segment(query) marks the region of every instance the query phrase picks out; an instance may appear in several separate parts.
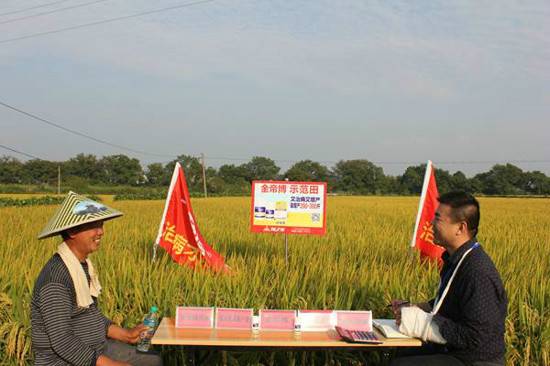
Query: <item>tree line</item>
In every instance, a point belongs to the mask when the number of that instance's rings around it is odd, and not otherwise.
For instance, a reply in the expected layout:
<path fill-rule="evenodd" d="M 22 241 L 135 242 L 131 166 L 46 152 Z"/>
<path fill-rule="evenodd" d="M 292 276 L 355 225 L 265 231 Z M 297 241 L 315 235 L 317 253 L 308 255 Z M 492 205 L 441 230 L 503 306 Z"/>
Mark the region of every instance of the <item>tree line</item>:
<path fill-rule="evenodd" d="M 417 194 L 421 192 L 426 165 L 409 166 L 402 175 L 394 176 L 384 174 L 382 168 L 367 160 L 361 159 L 340 161 L 330 168 L 318 162 L 307 160 L 297 162 L 284 172 L 276 165 L 275 161 L 267 157 L 256 156 L 249 161 L 240 165 L 226 164 L 216 169 L 212 167 L 205 167 L 206 186 L 209 193 L 223 195 L 241 195 L 250 193 L 250 182 L 254 180 L 282 180 L 287 178 L 291 181 L 328 181 L 329 192 L 369 195 L 400 195 Z M 203 188 L 203 167 L 199 158 L 182 154 L 172 161 L 165 163 L 152 163 L 143 168 L 138 159 L 121 154 L 106 156 L 100 158 L 90 154 L 79 154 L 66 161 L 58 162 L 36 159 L 24 162 L 9 156 L 0 157 L 0 184 L 56 185 L 59 171 L 63 185 L 78 190 L 94 185 L 111 186 L 165 187 L 169 185 L 175 163 L 180 162 L 185 172 L 190 192 L 201 192 Z M 524 171 L 513 164 L 496 164 L 488 171 L 469 178 L 459 170 L 452 174 L 445 170 L 436 168 L 435 173 L 439 191 L 444 192 L 456 189 L 464 190 L 472 193 L 490 195 L 550 195 L 550 178 L 540 171 Z"/>

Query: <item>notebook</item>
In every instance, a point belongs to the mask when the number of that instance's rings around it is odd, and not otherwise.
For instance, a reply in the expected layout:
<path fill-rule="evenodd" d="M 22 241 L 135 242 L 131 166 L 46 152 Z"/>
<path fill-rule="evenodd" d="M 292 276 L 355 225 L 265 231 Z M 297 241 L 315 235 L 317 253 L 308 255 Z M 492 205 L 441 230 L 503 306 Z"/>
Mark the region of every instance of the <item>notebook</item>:
<path fill-rule="evenodd" d="M 386 338 L 413 338 L 398 331 L 398 327 L 394 319 L 373 319 L 373 323 L 374 327 L 378 329 Z"/>
<path fill-rule="evenodd" d="M 349 342 L 360 343 L 379 344 L 383 343 L 376 335 L 374 332 L 347 329 L 337 326 L 335 328 L 339 335 L 345 340 Z"/>

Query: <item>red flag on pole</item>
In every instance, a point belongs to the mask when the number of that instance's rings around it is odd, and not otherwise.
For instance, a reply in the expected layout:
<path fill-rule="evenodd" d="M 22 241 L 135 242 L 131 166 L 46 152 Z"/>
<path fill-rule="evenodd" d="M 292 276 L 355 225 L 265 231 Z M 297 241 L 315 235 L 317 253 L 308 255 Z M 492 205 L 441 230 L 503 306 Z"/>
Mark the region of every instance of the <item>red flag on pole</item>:
<path fill-rule="evenodd" d="M 170 186 L 167 197 L 164 211 L 156 241 L 155 252 L 158 245 L 164 248 L 178 264 L 187 264 L 195 269 L 196 264 L 202 262 L 208 266 L 216 270 L 227 269 L 224 263 L 223 257 L 211 248 L 205 241 L 200 232 L 192 209 L 184 172 L 180 164 L 176 162 Z"/>
<path fill-rule="evenodd" d="M 434 244 L 434 235 L 432 221 L 435 216 L 435 212 L 439 204 L 438 199 L 439 196 L 434 173 L 432 162 L 428 161 L 426 169 L 416 222 L 413 237 L 411 243 L 411 247 L 416 247 L 420 252 L 421 257 L 431 259 L 437 260 L 440 266 L 442 262 L 441 256 L 445 249 Z"/>

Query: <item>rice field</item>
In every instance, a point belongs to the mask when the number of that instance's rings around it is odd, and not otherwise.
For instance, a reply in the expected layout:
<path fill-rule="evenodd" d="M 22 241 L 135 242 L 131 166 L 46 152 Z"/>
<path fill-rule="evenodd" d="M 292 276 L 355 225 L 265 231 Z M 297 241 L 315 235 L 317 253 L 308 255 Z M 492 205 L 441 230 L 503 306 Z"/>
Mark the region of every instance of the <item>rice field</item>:
<path fill-rule="evenodd" d="M 151 305 L 157 305 L 165 316 L 173 316 L 176 305 L 290 309 L 371 309 L 376 317 L 389 317 L 387 302 L 393 298 L 409 298 L 412 302 L 433 298 L 438 282 L 437 268 L 419 265 L 414 255 L 409 255 L 408 248 L 418 204 L 418 197 L 329 197 L 327 207 L 327 234 L 323 236 L 289 236 L 290 265 L 285 266 L 284 236 L 268 234 L 254 234 L 249 231 L 249 197 L 193 199 L 193 205 L 201 231 L 208 242 L 225 257 L 234 272 L 232 276 L 216 275 L 206 271 L 195 271 L 173 264 L 168 255 L 159 249 L 160 259 L 151 263 L 152 248 L 165 202 L 159 201 L 112 201 L 103 195 L 104 202 L 124 212 L 125 217 L 106 223 L 106 232 L 100 250 L 92 256 L 104 289 L 99 303 L 106 315 L 122 326 L 134 326 Z M 550 365 L 550 199 L 481 198 L 480 241 L 499 269 L 509 297 L 509 313 L 506 323 L 507 365 Z M 36 240 L 36 236 L 54 212 L 56 206 L 0 207 L 0 359 L 4 365 L 31 364 L 30 333 L 30 298 L 37 274 L 56 249 L 59 239 Z M 233 365 L 263 364 L 268 365 L 319 365 L 360 364 L 362 355 L 344 352 L 220 352 L 209 354 L 211 363 Z M 188 356 L 176 348 L 163 348 L 162 352 L 166 365 L 185 364 Z M 374 364 L 386 364 L 387 354 L 370 353 L 364 356 Z"/>

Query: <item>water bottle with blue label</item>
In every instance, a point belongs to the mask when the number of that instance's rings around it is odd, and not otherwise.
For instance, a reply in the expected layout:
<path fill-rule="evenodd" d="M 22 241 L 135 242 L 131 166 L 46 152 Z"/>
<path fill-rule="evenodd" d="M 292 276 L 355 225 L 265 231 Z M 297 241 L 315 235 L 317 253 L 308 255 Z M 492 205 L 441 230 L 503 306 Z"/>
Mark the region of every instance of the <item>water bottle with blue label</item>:
<path fill-rule="evenodd" d="M 158 309 L 156 306 L 152 306 L 149 312 L 144 319 L 143 324 L 148 328 L 140 334 L 140 340 L 137 346 L 137 350 L 141 352 L 148 352 L 151 344 L 151 340 L 159 323 L 159 318 Z"/>

